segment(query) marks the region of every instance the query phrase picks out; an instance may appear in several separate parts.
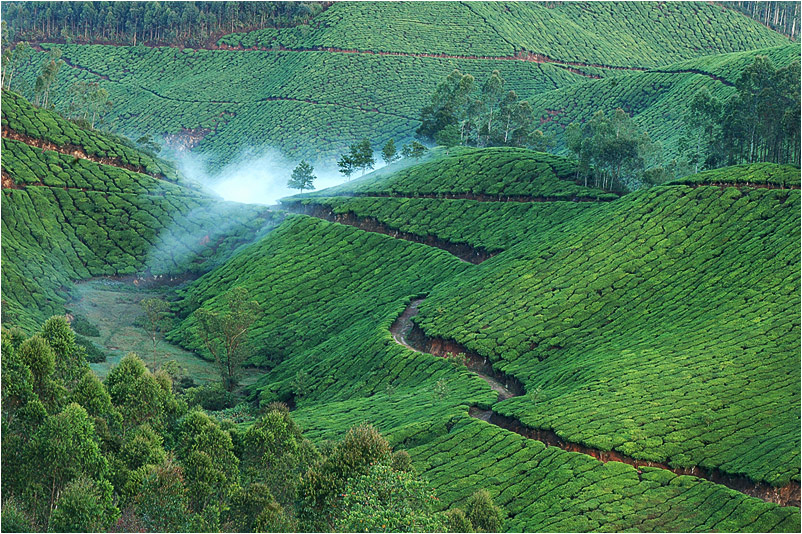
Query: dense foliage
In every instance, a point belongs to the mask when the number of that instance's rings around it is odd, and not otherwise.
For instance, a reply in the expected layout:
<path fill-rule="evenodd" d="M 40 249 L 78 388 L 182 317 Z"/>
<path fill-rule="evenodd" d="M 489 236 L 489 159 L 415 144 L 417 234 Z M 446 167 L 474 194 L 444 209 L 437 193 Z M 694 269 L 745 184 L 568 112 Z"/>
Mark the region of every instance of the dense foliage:
<path fill-rule="evenodd" d="M 567 441 L 681 467 L 699 466 L 745 476 L 780 487 L 799 478 L 798 399 L 799 301 L 795 292 L 799 282 L 799 190 L 751 189 L 745 183 L 759 184 L 795 174 L 798 185 L 799 170 L 764 164 L 751 169 L 736 168 L 731 179 L 745 189 L 673 186 L 655 188 L 582 212 L 567 225 L 536 234 L 446 286 L 439 286 L 421 306 L 420 323 L 428 335 L 457 340 L 523 381 L 528 391 L 540 390 L 543 398 L 516 397 L 493 409 L 516 417 L 529 427 L 551 429 Z M 727 168 L 699 177 L 700 183 L 729 183 Z"/>
<path fill-rule="evenodd" d="M 182 2 L 162 1 L 136 2 L 91 2 L 74 4 L 53 2 L 11 2 L 3 5 L 3 15 L 14 40 L 49 41 L 65 40 L 84 43 L 105 42 L 124 44 L 165 44 L 187 46 L 196 46 L 207 43 L 214 35 L 246 29 L 288 26 L 307 22 L 324 8 L 321 2 L 267 2 L 225 3 L 205 1 Z"/>
<path fill-rule="evenodd" d="M 4 531 L 150 531 L 238 531 L 351 530 L 367 517 L 382 518 L 384 531 L 441 529 L 444 515 L 434 509 L 435 495 L 409 464 L 407 453 L 393 451 L 386 439 L 369 424 L 352 428 L 329 449 L 319 450 L 306 439 L 284 405 L 269 405 L 248 429 L 239 429 L 230 421 L 218 422 L 187 402 L 191 398 L 175 393 L 171 376 L 162 369 L 152 373 L 134 353 L 127 355 L 102 383 L 91 372 L 64 316 L 49 319 L 38 334 L 27 339 L 15 331 L 3 331 L 2 368 L 4 379 L 2 410 L 3 508 L 2 527 Z M 379 498 L 367 507 L 359 497 L 367 491 Z"/>

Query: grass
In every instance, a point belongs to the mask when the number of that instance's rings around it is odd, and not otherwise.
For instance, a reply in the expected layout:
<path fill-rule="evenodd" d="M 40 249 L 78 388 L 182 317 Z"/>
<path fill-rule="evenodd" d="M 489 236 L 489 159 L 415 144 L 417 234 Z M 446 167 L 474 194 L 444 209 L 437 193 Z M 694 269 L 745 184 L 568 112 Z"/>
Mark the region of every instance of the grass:
<path fill-rule="evenodd" d="M 131 283 L 106 279 L 95 279 L 75 284 L 67 305 L 69 310 L 84 317 L 100 331 L 92 340 L 107 356 L 105 362 L 89 364 L 93 371 L 103 380 L 129 351 L 138 354 L 149 367 L 160 367 L 168 360 L 176 361 L 184 374 L 191 377 L 199 384 L 220 382 L 220 376 L 215 364 L 179 347 L 168 343 L 159 335 L 154 356 L 152 341 L 148 332 L 141 326 L 144 312 L 140 301 L 149 298 L 165 298 L 166 290 L 148 290 L 135 288 Z M 253 368 L 247 369 L 243 384 L 253 383 L 261 373 Z"/>

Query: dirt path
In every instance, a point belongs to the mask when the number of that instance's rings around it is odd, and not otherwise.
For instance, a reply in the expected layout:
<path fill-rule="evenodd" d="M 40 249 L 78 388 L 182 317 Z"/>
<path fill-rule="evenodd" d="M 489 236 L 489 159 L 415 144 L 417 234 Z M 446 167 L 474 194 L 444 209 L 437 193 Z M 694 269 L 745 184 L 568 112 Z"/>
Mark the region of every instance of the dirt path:
<path fill-rule="evenodd" d="M 478 264 L 497 254 L 500 251 L 490 252 L 482 248 L 475 248 L 465 244 L 457 244 L 432 236 L 420 236 L 395 229 L 383 223 L 372 217 L 359 217 L 350 212 L 335 214 L 330 207 L 317 204 L 309 204 L 293 203 L 288 209 L 295 213 L 300 213 L 325 220 L 355 227 L 365 231 L 383 234 L 395 238 L 427 245 L 447 251 L 462 261 L 467 263 Z"/>
<path fill-rule="evenodd" d="M 483 410 L 475 406 L 469 409 L 469 415 L 475 418 L 516 433 L 524 437 L 542 442 L 547 446 L 555 446 L 567 451 L 578 452 L 589 455 L 602 462 L 615 461 L 638 467 L 644 466 L 661 468 L 679 475 L 696 476 L 763 500 L 785 506 L 800 506 L 800 483 L 793 481 L 785 486 L 777 488 L 764 483 L 755 482 L 745 476 L 731 475 L 720 470 L 695 467 L 687 468 L 673 468 L 663 463 L 640 460 L 625 456 L 615 451 L 603 451 L 565 440 L 553 431 L 527 427 L 515 418 L 499 414 L 490 409 Z M 525 394 L 524 386 L 515 378 L 496 371 L 480 356 L 453 342 L 428 338 L 412 320 L 419 312 L 419 306 L 426 299 L 418 298 L 413 300 L 391 326 L 390 331 L 395 342 L 414 351 L 439 356 L 463 353 L 466 357 L 466 366 L 477 373 L 498 395 L 498 402 Z"/>
<path fill-rule="evenodd" d="M 420 304 L 426 298 L 419 298 L 413 300 L 391 326 L 390 331 L 395 342 L 416 352 L 432 354 L 436 356 L 444 356 L 448 354 L 457 354 L 461 353 L 466 355 L 466 366 L 487 382 L 498 395 L 497 401 L 502 401 L 523 394 L 523 387 L 518 383 L 510 387 L 510 377 L 505 377 L 492 376 L 498 373 L 492 372 L 492 367 L 483 359 L 474 357 L 465 351 L 451 351 L 444 349 L 445 344 L 440 344 L 440 350 L 436 347 L 428 347 L 425 342 L 426 338 L 422 331 L 411 319 L 418 314 Z"/>
<path fill-rule="evenodd" d="M 96 163 L 115 167 L 146 175 L 161 180 L 166 180 L 165 175 L 148 173 L 143 167 L 125 164 L 118 158 L 108 158 L 100 157 L 86 153 L 82 147 L 76 145 L 68 144 L 60 146 L 45 140 L 32 137 L 3 126 L 2 129 L 2 137 L 18 141 L 43 150 L 53 151 L 76 158 L 87 160 Z"/>

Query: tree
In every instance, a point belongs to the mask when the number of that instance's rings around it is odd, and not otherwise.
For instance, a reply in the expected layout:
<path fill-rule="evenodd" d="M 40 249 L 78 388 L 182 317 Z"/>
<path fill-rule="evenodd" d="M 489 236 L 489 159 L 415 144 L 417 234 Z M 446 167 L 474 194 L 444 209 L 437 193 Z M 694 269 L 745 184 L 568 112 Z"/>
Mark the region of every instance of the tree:
<path fill-rule="evenodd" d="M 430 98 L 430 102 L 421 111 L 421 124 L 415 133 L 422 138 L 434 141 L 436 133 L 449 125 L 458 125 L 461 132 L 464 130 L 467 119 L 467 104 L 474 89 L 474 77 L 468 74 L 464 75 L 459 71 L 455 69 L 442 81 L 438 84 Z"/>
<path fill-rule="evenodd" d="M 35 104 L 45 108 L 48 108 L 50 91 L 56 81 L 59 70 L 66 63 L 60 59 L 62 53 L 59 48 L 54 48 L 48 52 L 48 55 L 42 65 L 40 74 L 36 79 L 34 90 L 35 96 Z"/>
<path fill-rule="evenodd" d="M 104 532 L 116 521 L 121 513 L 113 503 L 113 486 L 106 480 L 96 481 L 82 476 L 68 484 L 61 495 L 52 516 L 51 529 L 55 532 Z"/>
<path fill-rule="evenodd" d="M 444 147 L 449 148 L 459 145 L 461 141 L 459 127 L 455 124 L 450 124 L 434 134 L 434 139 L 437 144 Z"/>
<path fill-rule="evenodd" d="M 366 474 L 350 479 L 343 492 L 343 501 L 335 523 L 336 531 L 341 532 L 443 532 L 445 527 L 445 515 L 433 511 L 436 500 L 435 492 L 426 485 L 415 473 L 407 471 L 397 471 L 385 464 L 376 464 L 371 466 Z"/>
<path fill-rule="evenodd" d="M 393 139 L 387 140 L 387 142 L 382 149 L 382 157 L 385 163 L 389 165 L 391 163 L 399 159 L 401 157 L 397 153 L 396 147 Z"/>
<path fill-rule="evenodd" d="M 339 168 L 339 172 L 344 175 L 346 179 L 350 179 L 351 174 L 355 171 L 355 163 L 351 158 L 349 154 L 343 154 L 337 162 Z"/>
<path fill-rule="evenodd" d="M 416 159 L 420 159 L 428 149 L 422 144 L 416 141 L 413 141 L 409 144 L 405 145 L 402 149 L 402 155 L 406 158 L 410 157 Z"/>
<path fill-rule="evenodd" d="M 85 409 L 77 404 L 71 403 L 61 413 L 48 417 L 32 438 L 31 447 L 31 464 L 38 471 L 37 484 L 42 491 L 47 508 L 45 514 L 48 524 L 55 508 L 55 504 L 65 487 L 72 481 L 81 477 L 85 477 L 98 481 L 105 478 L 108 468 L 107 460 L 101 453 L 98 445 L 94 426 Z"/>
<path fill-rule="evenodd" d="M 250 354 L 248 343 L 249 330 L 260 310 L 258 303 L 250 299 L 247 289 L 240 287 L 235 287 L 227 292 L 223 298 L 228 309 L 226 313 L 214 311 L 207 308 L 201 308 L 194 313 L 197 323 L 196 332 L 208 351 L 212 354 L 220 371 L 224 387 L 231 392 L 237 385 L 242 363 Z"/>
<path fill-rule="evenodd" d="M 164 334 L 171 326 L 171 320 L 169 314 L 169 304 L 162 299 L 158 298 L 150 298 L 142 300 L 141 304 L 145 312 L 145 326 L 152 343 L 152 354 L 153 360 L 151 369 L 154 371 L 158 368 L 156 347 L 160 336 Z"/>
<path fill-rule="evenodd" d="M 290 178 L 287 184 L 289 188 L 299 189 L 302 194 L 304 189 L 314 189 L 313 183 L 316 177 L 313 173 L 313 166 L 304 160 L 302 160 L 298 166 L 294 169 Z"/>
<path fill-rule="evenodd" d="M 367 138 L 363 138 L 358 144 L 350 146 L 350 157 L 353 162 L 356 169 L 361 169 L 363 176 L 366 170 L 374 168 L 375 160 L 370 142 Z"/>
<path fill-rule="evenodd" d="M 480 133 L 484 133 L 485 137 L 483 142 L 480 136 L 479 142 L 480 146 L 486 146 L 489 144 L 491 135 L 493 130 L 493 121 L 496 116 L 496 111 L 500 104 L 501 97 L 505 81 L 500 75 L 499 70 L 494 70 L 491 75 L 482 87 L 480 100 L 482 105 L 483 114 L 485 118 Z"/>
<path fill-rule="evenodd" d="M 487 490 L 483 489 L 472 494 L 467 503 L 466 510 L 466 516 L 473 526 L 474 530 L 478 532 L 499 532 L 503 524 L 503 513 L 501 509 L 493 503 L 493 499 Z"/>

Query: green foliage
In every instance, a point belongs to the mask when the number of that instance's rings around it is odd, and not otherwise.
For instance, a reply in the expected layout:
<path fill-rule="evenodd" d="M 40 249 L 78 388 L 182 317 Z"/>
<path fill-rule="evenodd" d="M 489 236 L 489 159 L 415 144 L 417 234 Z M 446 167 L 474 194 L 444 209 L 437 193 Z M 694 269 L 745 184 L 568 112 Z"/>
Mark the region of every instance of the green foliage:
<path fill-rule="evenodd" d="M 175 183 L 179 178 L 176 170 L 169 162 L 151 157 L 128 145 L 129 141 L 79 127 L 52 111 L 35 108 L 19 94 L 3 90 L 2 125 L 19 133 L 65 147 L 76 146 L 92 157 L 117 159 L 120 163 L 143 169 L 147 174 L 164 176 Z"/>
<path fill-rule="evenodd" d="M 235 532 L 286 532 L 291 531 L 282 509 L 275 499 L 266 485 L 258 483 L 253 483 L 244 488 L 240 488 L 232 497 L 232 503 L 230 512 L 232 527 Z"/>
<path fill-rule="evenodd" d="M 227 390 L 219 383 L 214 383 L 192 388 L 185 390 L 185 399 L 189 407 L 200 405 L 204 410 L 213 411 L 218 411 L 233 407 L 236 402 L 236 398 L 231 392 Z"/>
<path fill-rule="evenodd" d="M 4 532 L 31 532 L 33 529 L 30 521 L 21 509 L 17 501 L 10 499 L 5 499 L 2 505 L 2 517 L 0 525 L 0 529 Z"/>
<path fill-rule="evenodd" d="M 99 331 L 95 325 L 91 323 L 88 319 L 76 314 L 70 323 L 70 326 L 75 333 L 84 336 L 93 337 L 97 337 L 100 335 Z"/>
<path fill-rule="evenodd" d="M 228 309 L 225 313 L 219 313 L 212 310 L 203 308 L 196 310 L 194 315 L 198 322 L 196 334 L 202 341 L 206 349 L 212 354 L 219 369 L 224 387 L 227 391 L 231 391 L 237 386 L 242 364 L 250 355 L 252 350 L 249 344 L 249 329 L 256 319 L 260 311 L 260 307 L 256 300 L 251 300 L 247 289 L 243 287 L 234 287 L 221 296 Z"/>
<path fill-rule="evenodd" d="M 234 454 L 230 433 L 221 429 L 215 421 L 200 411 L 192 411 L 179 422 L 177 441 L 177 457 L 185 472 L 189 508 L 195 513 L 204 514 L 210 506 L 225 503 L 237 486 L 239 476 L 239 460 Z"/>
<path fill-rule="evenodd" d="M 395 144 L 394 139 L 389 139 L 385 144 L 382 149 L 382 158 L 386 164 L 390 164 L 397 160 L 400 156 L 397 154 L 397 150 Z"/>
<path fill-rule="evenodd" d="M 366 474 L 350 479 L 344 490 L 342 508 L 335 524 L 336 531 L 343 532 L 440 532 L 445 529 L 442 514 L 433 513 L 436 497 L 433 491 L 413 473 L 395 470 L 388 465 L 377 464 L 371 466 Z"/>
<path fill-rule="evenodd" d="M 145 475 L 136 496 L 135 508 L 138 517 L 142 518 L 143 525 L 148 531 L 159 532 L 183 532 L 190 516 L 187 501 L 187 495 L 182 468 L 170 458 L 162 464 L 146 466 Z"/>
<path fill-rule="evenodd" d="M 78 478 L 65 487 L 56 505 L 51 522 L 51 529 L 56 532 L 98 532 L 105 531 L 116 521 L 120 514 L 119 510 L 113 504 L 112 492 L 113 488 L 109 482 L 105 480 L 98 482 L 85 478 Z"/>
<path fill-rule="evenodd" d="M 503 513 L 501 509 L 495 505 L 491 496 L 487 490 L 482 489 L 472 494 L 466 504 L 466 517 L 470 522 L 473 528 L 477 532 L 500 532 L 503 522 Z"/>
<path fill-rule="evenodd" d="M 314 189 L 313 183 L 316 177 L 313 173 L 313 166 L 304 160 L 302 160 L 298 166 L 294 169 L 290 178 L 287 184 L 289 188 L 299 189 L 302 194 L 304 189 L 310 190 Z"/>

